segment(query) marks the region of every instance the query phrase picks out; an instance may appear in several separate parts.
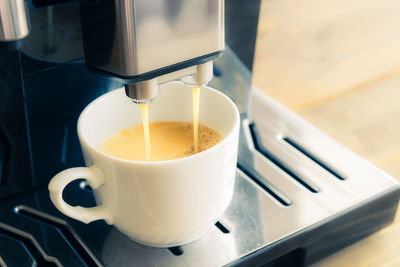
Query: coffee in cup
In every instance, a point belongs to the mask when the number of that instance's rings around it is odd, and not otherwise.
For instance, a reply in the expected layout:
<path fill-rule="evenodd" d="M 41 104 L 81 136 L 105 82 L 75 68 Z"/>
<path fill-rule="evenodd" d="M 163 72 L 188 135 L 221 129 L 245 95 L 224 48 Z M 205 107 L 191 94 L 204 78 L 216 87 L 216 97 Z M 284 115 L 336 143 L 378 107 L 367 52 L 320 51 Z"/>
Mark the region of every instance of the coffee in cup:
<path fill-rule="evenodd" d="M 208 149 L 215 145 L 222 140 L 222 136 L 215 130 L 202 124 L 199 125 L 198 139 L 197 141 L 199 150 L 195 151 L 193 133 L 193 122 L 151 122 L 149 127 L 151 152 L 150 161 L 159 161 L 175 159 L 193 155 Z M 100 145 L 99 149 L 106 154 L 119 158 L 128 160 L 145 161 L 147 160 L 144 137 L 143 125 L 139 124 L 119 131 L 108 138 Z"/>

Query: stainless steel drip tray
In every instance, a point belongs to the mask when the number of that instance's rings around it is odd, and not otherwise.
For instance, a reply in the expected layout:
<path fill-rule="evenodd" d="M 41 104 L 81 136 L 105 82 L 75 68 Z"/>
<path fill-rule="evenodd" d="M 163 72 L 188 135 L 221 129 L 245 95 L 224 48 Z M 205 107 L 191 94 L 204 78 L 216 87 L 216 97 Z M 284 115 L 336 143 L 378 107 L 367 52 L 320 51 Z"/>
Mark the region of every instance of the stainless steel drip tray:
<path fill-rule="evenodd" d="M 379 229 L 392 221 L 397 208 L 400 190 L 398 182 L 333 140 L 255 88 L 252 92 L 252 107 L 249 118 L 243 121 L 238 169 L 234 196 L 230 206 L 221 219 L 202 238 L 188 245 L 166 249 L 152 248 L 140 245 L 103 222 L 96 222 L 86 225 L 61 215 L 51 204 L 46 187 L 8 199 L 0 201 L 0 265 L 17 266 L 30 265 L 35 262 L 39 265 L 90 266 L 102 265 L 111 266 L 216 266 L 229 265 L 302 266 L 313 262 Z M 85 203 L 94 205 L 93 197 L 84 183 L 75 182 L 68 187 L 64 197 L 72 204 Z"/>

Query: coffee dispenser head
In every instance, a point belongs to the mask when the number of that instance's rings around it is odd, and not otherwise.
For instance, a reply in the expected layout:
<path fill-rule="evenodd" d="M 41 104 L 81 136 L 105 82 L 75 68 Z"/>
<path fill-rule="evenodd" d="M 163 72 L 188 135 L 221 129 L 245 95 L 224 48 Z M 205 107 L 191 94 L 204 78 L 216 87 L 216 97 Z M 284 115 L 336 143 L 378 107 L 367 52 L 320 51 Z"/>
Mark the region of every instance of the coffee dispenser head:
<path fill-rule="evenodd" d="M 125 91 L 127 96 L 132 99 L 134 103 L 141 104 L 146 104 L 150 103 L 155 99 L 158 97 L 159 91 L 159 86 L 156 78 L 137 83 L 125 84 Z"/>
<path fill-rule="evenodd" d="M 141 104 L 147 104 L 151 102 L 158 97 L 159 91 L 159 84 L 174 80 L 181 78 L 184 83 L 189 85 L 193 87 L 200 87 L 205 85 L 212 79 L 213 73 L 213 64 L 212 60 L 207 62 L 190 68 L 164 75 L 148 80 L 136 83 L 125 84 L 125 89 L 126 95 L 132 99 L 134 103 Z"/>
<path fill-rule="evenodd" d="M 94 3 L 88 3 L 88 1 L 81 1 L 81 16 L 85 58 L 88 68 L 112 77 L 125 85 L 127 96 L 131 98 L 137 103 L 149 103 L 158 96 L 158 86 L 166 82 L 183 78 L 185 82 L 198 86 L 206 84 L 212 77 L 212 60 L 219 56 L 224 49 L 224 0 L 101 0 Z"/>

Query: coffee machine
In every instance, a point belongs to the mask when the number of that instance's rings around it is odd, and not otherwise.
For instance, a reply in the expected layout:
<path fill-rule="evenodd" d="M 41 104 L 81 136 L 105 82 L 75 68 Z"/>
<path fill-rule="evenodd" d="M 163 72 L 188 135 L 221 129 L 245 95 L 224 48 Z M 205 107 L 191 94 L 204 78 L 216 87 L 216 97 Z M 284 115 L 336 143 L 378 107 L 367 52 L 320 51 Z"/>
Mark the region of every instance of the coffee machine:
<path fill-rule="evenodd" d="M 314 262 L 382 228 L 393 220 L 400 195 L 400 186 L 396 181 L 335 141 L 259 90 L 250 86 L 260 1 L 231 0 L 187 1 L 178 0 L 130 1 L 80 0 L 4 0 L 0 5 L 0 266 L 288 266 L 303 266 Z M 102 221 L 85 224 L 66 217 L 57 211 L 50 201 L 47 185 L 52 176 L 64 169 L 84 165 L 76 131 L 78 115 L 91 100 L 109 91 L 125 86 L 126 95 L 137 103 L 149 103 L 158 96 L 158 85 L 176 79 L 194 85 L 210 84 L 232 98 L 240 110 L 242 121 L 235 194 L 229 208 L 212 229 L 197 241 L 184 246 L 165 249 L 151 248 L 138 244 Z M 90 185 L 82 180 L 70 184 L 64 192 L 64 199 L 72 205 L 80 204 L 95 205 Z"/>

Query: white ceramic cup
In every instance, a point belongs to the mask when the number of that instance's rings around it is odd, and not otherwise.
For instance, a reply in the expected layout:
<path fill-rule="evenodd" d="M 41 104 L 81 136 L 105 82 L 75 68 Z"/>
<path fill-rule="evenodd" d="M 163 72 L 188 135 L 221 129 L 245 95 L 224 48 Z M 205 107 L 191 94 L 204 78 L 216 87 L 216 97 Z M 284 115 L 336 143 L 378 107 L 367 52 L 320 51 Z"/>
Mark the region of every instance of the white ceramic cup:
<path fill-rule="evenodd" d="M 216 130 L 223 136 L 223 140 L 209 149 L 194 155 L 178 159 L 162 161 L 133 161 L 117 158 L 101 152 L 98 148 L 103 141 L 119 130 L 142 123 L 140 108 L 127 98 L 122 88 L 110 92 L 98 98 L 88 105 L 81 114 L 78 121 L 78 134 L 87 167 L 81 167 L 66 169 L 52 178 L 49 185 L 50 197 L 55 206 L 65 215 L 86 223 L 102 219 L 111 224 L 137 242 L 156 247 L 168 247 L 186 244 L 198 238 L 219 219 L 228 206 L 233 195 L 238 144 L 240 117 L 235 104 L 226 96 L 220 92 L 209 87 L 201 88 L 200 99 L 200 122 Z M 162 86 L 159 98 L 149 106 L 150 121 L 192 121 L 192 89 L 179 82 L 172 82 Z M 62 198 L 63 189 L 72 181 L 83 177 L 93 189 L 97 206 L 90 208 L 68 205 Z"/>

